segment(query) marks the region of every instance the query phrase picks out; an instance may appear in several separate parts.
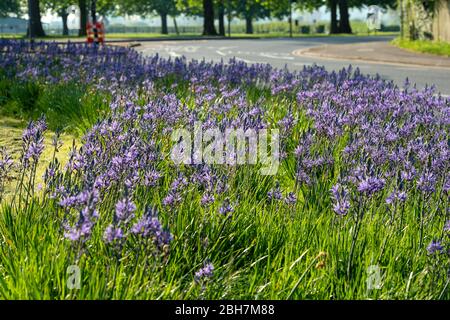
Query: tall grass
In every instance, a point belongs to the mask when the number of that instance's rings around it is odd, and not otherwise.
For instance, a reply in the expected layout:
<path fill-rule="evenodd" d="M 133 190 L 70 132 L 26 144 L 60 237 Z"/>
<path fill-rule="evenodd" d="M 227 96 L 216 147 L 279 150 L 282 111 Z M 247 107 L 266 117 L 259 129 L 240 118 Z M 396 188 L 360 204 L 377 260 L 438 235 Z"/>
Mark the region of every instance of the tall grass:
<path fill-rule="evenodd" d="M 215 213 L 219 207 L 206 209 L 197 205 L 199 195 L 195 193 L 184 199 L 177 211 L 165 210 L 161 205 L 166 184 L 151 192 L 142 189 L 137 191 L 141 203 L 160 203 L 161 220 L 169 226 L 174 236 L 169 259 L 148 256 L 139 251 L 129 251 L 124 248 L 122 254 L 111 254 L 111 248 L 104 244 L 102 231 L 96 227 L 86 253 L 80 257 L 78 249 L 62 238 L 61 225 L 64 213 L 41 194 L 37 194 L 25 209 L 16 210 L 14 203 L 3 203 L 0 212 L 0 295 L 5 299 L 198 299 L 415 299 L 450 298 L 448 291 L 444 292 L 445 278 L 434 278 L 427 256 L 419 245 L 418 232 L 420 224 L 416 214 L 423 200 L 414 196 L 404 205 L 404 220 L 387 215 L 385 206 L 375 206 L 374 201 L 366 203 L 359 209 L 364 213 L 356 243 L 352 244 L 349 235 L 354 232 L 355 225 L 349 220 L 341 219 L 328 211 L 328 192 L 335 178 L 326 175 L 317 178 L 323 182 L 310 190 L 304 189 L 302 201 L 294 206 L 264 201 L 271 184 L 267 177 L 254 174 L 254 170 L 243 167 L 229 172 L 228 181 L 234 190 L 229 196 L 240 201 L 229 220 Z M 104 98 L 94 93 L 89 99 L 81 98 L 83 90 L 72 84 L 62 87 L 50 87 L 40 91 L 35 110 L 27 110 L 25 104 L 19 109 L 27 115 L 36 114 L 45 105 L 50 123 L 64 123 L 72 130 L 84 131 L 87 123 L 93 120 L 80 111 L 92 109 L 92 102 Z M 206 257 L 215 263 L 215 275 L 203 289 L 194 280 L 193 273 L 202 266 Z M 81 271 L 81 288 L 72 290 L 67 288 L 68 274 L 67 267 L 77 265 Z M 380 266 L 381 286 L 369 291 L 367 281 L 371 266 Z M 438 220 L 429 220 L 423 241 L 428 242 L 442 231 L 442 223 Z M 274 118 L 281 118 L 284 112 L 284 102 L 274 98 L 271 104 Z M 287 162 L 280 175 L 283 186 L 294 186 Z M 348 253 L 354 249 L 350 279 L 348 273 Z M 166 163 L 162 170 L 163 176 L 170 177 L 173 169 Z M 181 98 L 188 98 L 182 87 L 177 94 Z M 103 202 L 101 207 L 110 208 L 115 204 Z M 309 124 L 305 122 L 298 125 L 299 132 Z M 21 90 L 29 91 L 28 84 L 22 84 Z M 19 104 L 20 100 L 15 94 L 10 97 Z M 338 152 L 342 144 L 336 144 L 334 152 Z M 12 112 L 9 100 L 6 112 Z"/>
<path fill-rule="evenodd" d="M 402 90 L 380 79 L 367 77 L 349 69 L 331 74 L 316 66 L 294 73 L 265 66 L 249 66 L 235 61 L 225 64 L 150 59 L 145 61 L 131 51 L 104 48 L 90 52 L 81 44 L 76 52 L 89 56 L 94 67 L 109 57 L 115 73 L 105 70 L 111 84 L 94 72 L 95 90 L 84 84 L 78 72 L 77 55 L 71 55 L 64 66 L 68 74 L 79 81 L 47 81 L 62 66 L 55 63 L 50 73 L 45 68 L 44 77 L 0 78 L 2 117 L 34 118 L 46 115 L 49 129 L 55 132 L 55 139 L 47 139 L 45 122 L 41 119 L 26 126 L 24 135 L 12 141 L 17 144 L 12 180 L 3 173 L 10 162 L 4 148 L 0 148 L 0 183 L 14 183 L 12 195 L 0 199 L 0 298 L 8 299 L 449 299 L 448 278 L 449 257 L 443 246 L 448 246 L 449 219 L 448 202 L 448 167 L 445 118 L 450 100 L 436 95 L 429 89 L 420 92 L 407 87 Z M 170 156 L 173 144 L 169 133 L 180 126 L 189 126 L 192 120 L 207 123 L 210 119 L 244 122 L 269 128 L 280 128 L 283 158 L 276 176 L 264 176 L 259 173 L 259 165 L 175 165 Z M 149 211 L 153 229 L 149 237 L 138 237 L 130 226 Z M 350 189 L 350 207 L 341 211 L 334 206 L 347 195 L 334 187 L 341 184 Z M 120 224 L 128 235 L 110 242 L 107 230 Z M 77 141 L 62 141 L 70 151 L 62 150 L 58 128 L 77 136 Z M 30 54 L 21 69 L 34 71 L 35 61 L 48 61 Z M 79 289 L 70 286 L 74 265 L 81 271 Z M 196 273 L 210 263 L 214 266 L 214 273 L 199 280 Z M 63 53 L 42 43 L 40 48 L 57 60 Z M 143 175 L 156 170 L 161 177 L 153 185 Z M 407 191 L 406 199 L 392 202 L 393 191 Z M 180 194 L 179 203 L 169 203 L 166 198 L 174 190 Z M 207 192 L 212 192 L 215 198 L 206 206 L 201 201 Z M 118 218 L 118 211 L 135 213 L 129 220 Z M 269 196 L 277 187 L 281 192 L 281 198 Z M 292 192 L 297 201 L 286 201 L 288 192 Z M 132 199 L 134 206 L 123 205 L 123 199 Z M 47 144 L 46 156 L 42 156 L 41 144 Z M 172 239 L 161 237 L 162 231 L 171 233 Z M 208 190 L 209 181 L 214 181 L 214 190 Z M 84 225 L 88 218 L 96 223 Z"/>

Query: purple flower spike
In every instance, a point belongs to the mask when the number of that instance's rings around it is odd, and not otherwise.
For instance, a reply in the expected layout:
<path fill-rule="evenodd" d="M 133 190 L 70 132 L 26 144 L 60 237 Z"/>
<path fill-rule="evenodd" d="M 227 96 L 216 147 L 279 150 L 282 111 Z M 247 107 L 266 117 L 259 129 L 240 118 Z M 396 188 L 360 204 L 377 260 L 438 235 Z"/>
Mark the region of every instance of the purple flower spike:
<path fill-rule="evenodd" d="M 440 241 L 433 240 L 429 245 L 427 248 L 428 253 L 431 255 L 438 253 L 441 253 L 443 251 L 443 247 Z"/>
<path fill-rule="evenodd" d="M 194 277 L 196 282 L 201 282 L 199 281 L 205 280 L 209 278 L 212 278 L 214 273 L 214 267 L 212 263 L 207 263 L 200 269 L 195 273 L 195 277 Z"/>

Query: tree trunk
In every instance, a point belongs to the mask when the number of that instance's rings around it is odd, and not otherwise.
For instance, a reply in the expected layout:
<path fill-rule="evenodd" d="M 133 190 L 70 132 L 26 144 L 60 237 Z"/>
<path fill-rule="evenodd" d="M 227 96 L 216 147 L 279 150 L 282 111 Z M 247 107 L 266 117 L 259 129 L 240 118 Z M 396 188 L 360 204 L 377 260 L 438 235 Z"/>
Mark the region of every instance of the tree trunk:
<path fill-rule="evenodd" d="M 91 20 L 94 25 L 97 21 L 96 12 L 96 0 L 91 0 Z"/>
<path fill-rule="evenodd" d="M 217 32 L 214 25 L 214 13 L 213 0 L 203 0 L 204 20 L 204 24 L 203 35 L 217 35 Z"/>
<path fill-rule="evenodd" d="M 339 33 L 339 30 L 337 20 L 337 0 L 329 0 L 329 5 L 331 14 L 330 33 L 331 34 L 335 34 Z"/>
<path fill-rule="evenodd" d="M 60 12 L 60 16 L 62 20 L 62 24 L 63 28 L 62 31 L 62 35 L 65 36 L 69 35 L 69 31 L 67 23 L 68 17 L 68 15 L 66 11 L 65 10 L 61 10 Z"/>
<path fill-rule="evenodd" d="M 252 17 L 247 16 L 246 18 L 245 16 L 246 24 L 246 34 L 253 34 L 253 30 Z"/>
<path fill-rule="evenodd" d="M 179 31 L 176 19 L 176 16 L 173 16 L 173 21 L 176 34 L 179 35 Z"/>
<path fill-rule="evenodd" d="M 96 15 L 96 1 L 98 0 L 91 0 L 91 20 L 93 25 L 94 37 L 94 43 L 98 43 L 98 31 L 96 27 L 97 18 Z"/>
<path fill-rule="evenodd" d="M 224 0 L 220 0 L 219 3 L 218 9 L 219 27 L 219 35 L 224 36 L 225 36 L 225 9 L 223 1 Z"/>
<path fill-rule="evenodd" d="M 28 34 L 32 37 L 30 38 L 39 37 L 44 37 L 45 33 L 42 26 L 41 20 L 40 7 L 39 0 L 28 0 L 29 26 Z"/>
<path fill-rule="evenodd" d="M 78 3 L 80 10 L 80 23 L 79 36 L 86 36 L 87 15 L 87 7 L 86 0 L 79 0 Z"/>
<path fill-rule="evenodd" d="M 349 19 L 349 10 L 347 0 L 338 0 L 340 16 L 339 29 L 340 33 L 352 33 L 352 32 Z"/>
<path fill-rule="evenodd" d="M 161 34 L 168 34 L 167 17 L 167 13 L 160 13 L 161 21 Z"/>

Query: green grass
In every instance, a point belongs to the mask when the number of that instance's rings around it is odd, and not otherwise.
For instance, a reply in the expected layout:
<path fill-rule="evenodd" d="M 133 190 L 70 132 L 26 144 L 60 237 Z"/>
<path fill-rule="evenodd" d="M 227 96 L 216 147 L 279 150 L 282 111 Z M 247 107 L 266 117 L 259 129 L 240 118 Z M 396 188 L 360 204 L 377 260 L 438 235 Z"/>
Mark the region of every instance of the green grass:
<path fill-rule="evenodd" d="M 42 84 L 31 81 L 24 83 L 20 83 L 4 78 L 0 78 L 0 117 L 10 117 L 24 121 L 32 119 L 36 119 L 44 115 L 51 130 L 61 129 L 67 132 L 78 136 L 89 128 L 100 118 L 105 115 L 108 109 L 108 96 L 104 94 L 95 94 L 95 89 L 76 85 L 72 83 L 54 84 Z"/>
<path fill-rule="evenodd" d="M 346 238 L 352 226 L 338 220 L 331 214 L 326 214 L 316 207 L 292 209 L 283 206 L 277 210 L 273 207 L 255 203 L 252 198 L 254 191 L 243 186 L 241 193 L 246 196 L 231 219 L 225 220 L 184 201 L 172 230 L 175 235 L 169 259 L 133 255 L 131 247 L 117 260 L 103 243 L 101 231 L 96 229 L 87 253 L 79 260 L 68 242 L 61 239 L 61 213 L 36 200 L 28 210 L 17 213 L 10 207 L 4 205 L 0 219 L 0 232 L 3 236 L 0 251 L 0 293 L 4 299 L 194 299 L 204 296 L 210 299 L 424 299 L 433 298 L 430 276 L 424 252 L 418 248 L 416 233 L 418 226 L 412 203 L 407 208 L 408 215 L 403 231 L 399 232 L 397 226 L 387 223 L 387 218 L 374 208 L 369 211 L 363 224 L 355 255 L 356 259 L 351 282 L 346 277 L 346 259 L 350 245 Z M 209 257 L 216 267 L 215 276 L 208 284 L 204 292 L 193 282 L 193 274 L 201 265 L 205 257 Z M 381 266 L 382 288 L 370 291 L 366 290 L 367 270 L 372 265 Z M 66 286 L 68 277 L 67 266 L 76 264 L 82 270 L 81 290 L 69 290 Z M 202 245 L 206 238 L 211 244 L 207 247 Z M 434 225 L 435 233 L 442 226 Z M 157 193 L 152 200 L 160 200 Z"/>
<path fill-rule="evenodd" d="M 27 122 L 23 120 L 20 120 L 4 116 L 0 116 L 0 146 L 6 147 L 9 152 L 16 161 L 19 159 L 21 150 L 21 145 L 22 131 L 26 128 Z M 42 177 L 45 172 L 47 165 L 52 160 L 53 150 L 50 146 L 54 131 L 48 131 L 45 136 L 45 146 L 42 156 L 42 161 L 40 161 L 37 169 L 37 173 L 36 186 L 37 186 L 43 183 Z M 61 135 L 62 146 L 58 155 L 58 159 L 62 164 L 66 163 L 68 158 L 67 156 L 73 143 L 77 138 L 70 134 L 66 133 Z M 14 192 L 16 185 L 15 181 L 12 183 L 7 185 L 4 196 L 6 201 L 10 200 Z"/>
<path fill-rule="evenodd" d="M 415 52 L 432 54 L 441 56 L 450 57 L 450 43 L 446 42 L 433 41 L 421 40 L 416 40 L 412 41 L 412 40 L 396 38 L 392 42 L 392 44 L 404 49 Z"/>

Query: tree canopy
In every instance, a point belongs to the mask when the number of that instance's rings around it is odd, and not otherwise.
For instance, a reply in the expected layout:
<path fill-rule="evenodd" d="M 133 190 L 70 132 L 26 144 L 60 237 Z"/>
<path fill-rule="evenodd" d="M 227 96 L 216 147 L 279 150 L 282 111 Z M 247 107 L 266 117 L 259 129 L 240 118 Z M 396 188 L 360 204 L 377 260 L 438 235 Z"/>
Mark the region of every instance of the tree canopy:
<path fill-rule="evenodd" d="M 17 15 L 21 12 L 19 0 L 1 0 L 0 3 L 0 17 L 5 17 L 11 14 L 17 14 Z"/>

